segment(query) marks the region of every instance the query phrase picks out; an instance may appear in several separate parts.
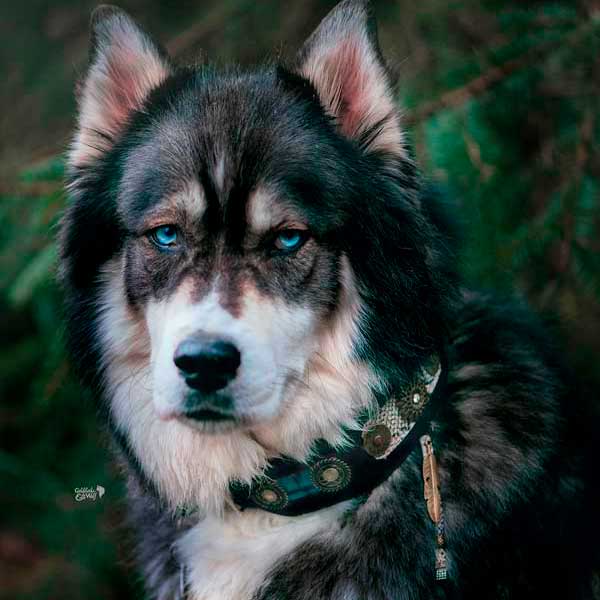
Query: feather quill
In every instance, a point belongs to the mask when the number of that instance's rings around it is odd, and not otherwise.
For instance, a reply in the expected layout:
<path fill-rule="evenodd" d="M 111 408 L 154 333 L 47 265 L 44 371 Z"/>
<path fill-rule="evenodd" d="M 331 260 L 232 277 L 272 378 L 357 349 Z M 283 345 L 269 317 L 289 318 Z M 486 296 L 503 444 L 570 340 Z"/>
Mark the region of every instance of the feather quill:
<path fill-rule="evenodd" d="M 434 453 L 432 441 L 430 435 L 425 435 L 420 438 L 423 456 L 424 497 L 426 502 L 428 513 L 432 521 L 436 524 L 440 522 L 442 515 L 442 508 L 439 481 L 439 476 L 436 458 Z"/>

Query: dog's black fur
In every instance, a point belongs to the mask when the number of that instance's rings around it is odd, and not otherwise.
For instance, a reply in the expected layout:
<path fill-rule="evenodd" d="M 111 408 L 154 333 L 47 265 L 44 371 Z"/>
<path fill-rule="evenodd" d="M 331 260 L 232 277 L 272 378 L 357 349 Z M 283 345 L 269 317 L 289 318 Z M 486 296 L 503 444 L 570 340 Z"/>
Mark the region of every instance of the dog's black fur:
<path fill-rule="evenodd" d="M 446 408 L 436 425 L 452 578 L 446 590 L 431 579 L 431 557 L 434 550 L 434 533 L 423 506 L 419 453 L 377 492 L 377 505 L 364 504 L 333 546 L 313 540 L 277 568 L 272 582 L 256 598 L 342 598 L 347 587 L 356 591 L 356 598 L 429 598 L 438 597 L 479 598 L 588 598 L 592 538 L 581 516 L 590 514 L 585 494 L 579 456 L 582 441 L 571 426 L 575 422 L 573 399 L 546 338 L 529 313 L 516 305 L 495 303 L 490 297 L 468 294 L 459 304 L 459 313 L 451 328 L 451 370 Z"/>
<path fill-rule="evenodd" d="M 536 598 L 579 599 L 594 598 L 591 573 L 597 559 L 594 495 L 586 485 L 586 463 L 581 452 L 588 447 L 588 428 L 582 424 L 577 397 L 545 332 L 527 309 L 514 303 L 496 301 L 490 296 L 468 293 L 457 303 L 457 315 L 451 324 L 451 371 L 445 408 L 435 426 L 452 574 L 449 582 L 435 583 L 432 568 L 435 534 L 424 505 L 420 454 L 417 450 L 395 475 L 350 517 L 338 539 L 310 540 L 274 569 L 271 580 L 252 600 L 370 599 L 374 600 L 426 598 L 499 599 L 511 600 Z M 179 565 L 173 560 L 171 546 L 181 531 L 132 478 L 130 485 L 132 504 L 129 523 L 134 531 L 146 531 L 138 556 L 148 584 L 154 592 L 168 588 L 174 594 L 179 585 Z"/>
<path fill-rule="evenodd" d="M 301 208 L 320 242 L 335 256 L 348 255 L 365 308 L 364 342 L 356 351 L 391 385 L 404 380 L 443 340 L 447 340 L 450 367 L 445 403 L 434 430 L 446 520 L 450 579 L 441 585 L 434 580 L 433 565 L 435 534 L 424 504 L 419 451 L 348 517 L 337 538 L 317 537 L 299 547 L 274 568 L 253 600 L 472 598 L 589 598 L 592 549 L 597 539 L 586 523 L 595 518 L 585 481 L 586 469 L 578 398 L 545 331 L 525 308 L 461 289 L 456 270 L 455 234 L 445 204 L 419 177 L 409 157 L 366 149 L 381 123 L 354 141 L 341 136 L 320 102 L 318 90 L 292 66 L 279 65 L 250 73 L 218 73 L 209 68 L 177 70 L 148 96 L 141 111 L 133 113 L 119 138 L 97 130 L 101 155 L 87 165 L 72 165 L 69 177 L 71 203 L 63 221 L 61 249 L 69 344 L 85 382 L 93 388 L 107 417 L 101 342 L 98 338 L 100 268 L 120 252 L 130 259 L 124 278 L 131 308 L 137 311 L 151 294 L 158 294 L 168 275 L 162 272 L 148 282 L 138 278 L 131 244 L 140 216 L 179 180 L 198 172 L 207 194 L 216 197 L 205 162 L 214 141 L 237 149 L 229 158 L 230 206 L 242 201 L 260 178 L 274 177 Z M 163 506 L 122 431 L 114 430 L 130 472 L 131 527 L 141 535 L 138 558 L 151 598 L 176 598 L 179 585 L 179 566 L 170 549 L 184 527 Z M 180 124 L 178 138 L 163 139 L 156 124 L 174 116 Z M 336 284 L 313 300 L 334 307 L 339 291 Z M 124 169 L 129 155 L 142 147 L 145 159 Z M 344 2 L 347 11 L 365 10 L 361 2 Z M 164 152 L 172 142 L 186 152 Z"/>

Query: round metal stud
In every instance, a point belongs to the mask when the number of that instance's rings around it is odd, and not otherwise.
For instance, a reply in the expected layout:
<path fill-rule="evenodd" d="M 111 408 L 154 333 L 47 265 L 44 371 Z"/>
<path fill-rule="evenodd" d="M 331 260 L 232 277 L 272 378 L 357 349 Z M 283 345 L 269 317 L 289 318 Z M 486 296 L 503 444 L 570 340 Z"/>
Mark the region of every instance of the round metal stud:
<path fill-rule="evenodd" d="M 351 472 L 350 468 L 346 463 L 339 459 L 333 458 L 324 459 L 315 464 L 311 470 L 311 475 L 314 485 L 324 492 L 335 492 L 340 490 L 347 486 L 351 478 Z"/>
<path fill-rule="evenodd" d="M 383 456 L 389 448 L 392 438 L 391 430 L 385 424 L 377 424 L 363 434 L 363 445 L 366 451 L 372 456 L 376 458 Z"/>
<path fill-rule="evenodd" d="M 272 504 L 278 501 L 279 497 L 277 493 L 273 490 L 268 488 L 263 490 L 262 491 L 260 495 L 262 500 L 268 504 Z"/>
<path fill-rule="evenodd" d="M 329 467 L 321 472 L 321 476 L 322 480 L 328 483 L 334 483 L 340 479 L 340 474 L 339 470 L 335 467 Z"/>
<path fill-rule="evenodd" d="M 413 423 L 417 421 L 424 409 L 429 397 L 425 383 L 421 381 L 416 381 L 410 385 L 397 397 L 396 402 L 400 415 L 405 422 L 409 423 Z"/>
<path fill-rule="evenodd" d="M 257 505 L 266 510 L 280 510 L 288 504 L 288 497 L 284 489 L 276 483 L 271 481 L 268 481 L 259 486 L 252 494 L 252 499 Z"/>

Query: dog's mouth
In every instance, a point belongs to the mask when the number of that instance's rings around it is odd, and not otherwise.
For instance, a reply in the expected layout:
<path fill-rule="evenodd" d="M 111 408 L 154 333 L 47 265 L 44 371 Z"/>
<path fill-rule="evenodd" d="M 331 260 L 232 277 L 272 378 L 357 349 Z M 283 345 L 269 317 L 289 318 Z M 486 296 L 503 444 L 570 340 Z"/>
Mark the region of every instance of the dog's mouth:
<path fill-rule="evenodd" d="M 236 417 L 230 413 L 225 413 L 212 409 L 204 408 L 185 413 L 185 417 L 192 420 L 200 422 L 232 422 L 236 420 Z"/>
<path fill-rule="evenodd" d="M 235 412 L 233 399 L 229 395 L 223 394 L 214 394 L 207 396 L 200 396 L 196 392 L 187 397 L 184 408 L 180 416 L 189 424 L 197 428 L 204 430 L 217 431 L 224 428 L 229 429 L 238 425 L 239 417 Z"/>
<path fill-rule="evenodd" d="M 238 416 L 231 412 L 218 410 L 212 407 L 199 407 L 180 413 L 178 417 L 181 422 L 202 434 L 223 434 L 231 432 L 239 428 L 242 424 Z"/>
<path fill-rule="evenodd" d="M 204 423 L 212 423 L 216 424 L 225 423 L 235 423 L 238 419 L 235 409 L 235 404 L 232 397 L 228 394 L 224 393 L 218 393 L 202 395 L 194 391 L 187 396 L 181 410 L 180 416 L 187 421 L 192 421 L 200 425 Z"/>

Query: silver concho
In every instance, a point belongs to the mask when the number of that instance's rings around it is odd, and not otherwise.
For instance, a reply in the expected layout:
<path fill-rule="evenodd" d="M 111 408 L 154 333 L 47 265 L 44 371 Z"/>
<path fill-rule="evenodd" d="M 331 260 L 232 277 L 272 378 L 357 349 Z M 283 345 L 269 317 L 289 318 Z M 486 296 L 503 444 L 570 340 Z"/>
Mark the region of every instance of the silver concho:
<path fill-rule="evenodd" d="M 349 466 L 340 459 L 331 457 L 321 460 L 314 465 L 311 470 L 311 477 L 314 485 L 324 492 L 336 492 L 347 486 L 351 478 L 351 471 Z"/>

